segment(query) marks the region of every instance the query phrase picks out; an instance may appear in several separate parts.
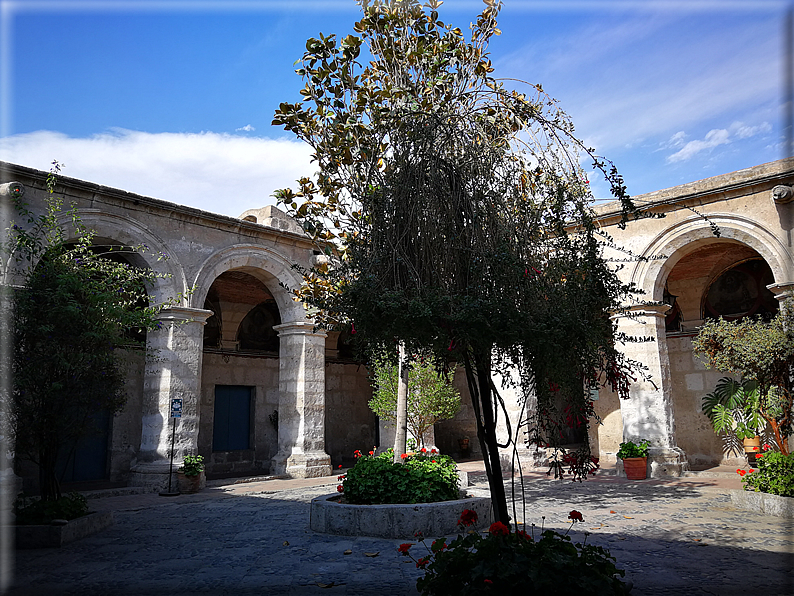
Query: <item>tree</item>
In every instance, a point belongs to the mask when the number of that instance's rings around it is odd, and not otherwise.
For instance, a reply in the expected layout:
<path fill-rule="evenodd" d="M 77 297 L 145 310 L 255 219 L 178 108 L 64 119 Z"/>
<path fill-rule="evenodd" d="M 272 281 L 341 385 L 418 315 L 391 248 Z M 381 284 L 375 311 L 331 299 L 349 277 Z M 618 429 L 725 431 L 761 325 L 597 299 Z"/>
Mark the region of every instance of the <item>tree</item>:
<path fill-rule="evenodd" d="M 759 415 L 770 426 L 779 449 L 785 455 L 789 453 L 787 442 L 792 433 L 792 406 L 794 402 L 794 388 L 791 383 L 794 369 L 794 301 L 790 299 L 784 303 L 776 316 L 768 322 L 760 318 L 749 317 L 729 322 L 721 318 L 707 320 L 693 342 L 694 351 L 707 357 L 707 367 L 739 376 L 740 382 L 722 379 L 714 392 L 703 398 L 704 411 L 714 413 L 711 417 L 716 431 L 727 427 L 732 419 L 729 410 L 740 408 L 743 416 L 752 420 L 751 428 L 757 428 Z"/>
<path fill-rule="evenodd" d="M 438 421 L 453 418 L 460 410 L 460 394 L 451 384 L 446 374 L 437 370 L 433 360 L 429 359 L 415 359 L 411 364 L 408 377 L 408 395 L 407 424 L 413 436 L 417 439 L 419 446 L 424 446 L 426 433 Z M 375 361 L 372 366 L 373 384 L 373 398 L 369 401 L 369 406 L 377 416 L 384 420 L 397 421 L 398 393 L 398 364 L 384 358 Z"/>
<path fill-rule="evenodd" d="M 557 394 L 568 396 L 567 415 L 589 419 L 594 412 L 585 386 L 608 381 L 626 398 L 631 366 L 615 349 L 615 324 L 608 316 L 631 291 L 601 259 L 601 238 L 593 223 L 588 179 L 579 165 L 580 154 L 589 157 L 624 207 L 624 223 L 633 207 L 616 168 L 582 145 L 573 135 L 573 124 L 538 85 L 526 85 L 526 92 L 510 90 L 494 77 L 486 47 L 498 31 L 496 19 L 502 2 L 487 0 L 466 41 L 462 31 L 439 20 L 438 2 L 358 0 L 364 14 L 351 34 L 337 42 L 333 35 L 308 40 L 299 73 L 305 82 L 300 103 L 281 103 L 273 121 L 312 146 L 319 171 L 314 179 L 302 178 L 297 190 L 284 189 L 275 194 L 330 259 L 304 274 L 306 284 L 295 295 L 320 309 L 315 321 L 321 326 L 354 325 L 358 336 L 374 346 L 392 347 L 401 340 L 410 354 L 429 349 L 441 361 L 461 363 L 465 370 L 497 519 L 509 523 L 494 422 L 501 402 L 491 374 L 517 368 L 522 395 L 536 394 L 542 416 L 530 430 L 555 442 L 564 418 Z M 567 388 L 562 394 L 549 391 L 551 383 Z M 359 60 L 363 49 L 367 50 L 365 66 Z"/>
<path fill-rule="evenodd" d="M 137 250 L 121 247 L 99 247 L 92 244 L 94 235 L 81 225 L 74 209 L 67 211 L 77 231 L 77 242 L 69 243 L 58 217 L 64 214 L 62 202 L 54 194 L 58 164 L 48 178 L 49 197 L 44 214 L 35 215 L 18 196 L 13 199 L 19 222 L 11 225 L 4 247 L 4 287 L 14 271 L 24 282 L 24 286 L 13 290 L 13 334 L 15 346 L 12 364 L 13 381 L 11 421 L 17 455 L 28 459 L 38 465 L 42 501 L 61 498 L 57 467 L 59 459 L 81 439 L 97 432 L 94 415 L 98 412 L 117 413 L 126 401 L 124 389 L 128 348 L 140 342 L 133 331 L 154 329 L 158 324 L 156 316 L 164 305 L 151 305 L 147 291 L 158 275 L 151 270 L 132 267 L 120 256 Z"/>

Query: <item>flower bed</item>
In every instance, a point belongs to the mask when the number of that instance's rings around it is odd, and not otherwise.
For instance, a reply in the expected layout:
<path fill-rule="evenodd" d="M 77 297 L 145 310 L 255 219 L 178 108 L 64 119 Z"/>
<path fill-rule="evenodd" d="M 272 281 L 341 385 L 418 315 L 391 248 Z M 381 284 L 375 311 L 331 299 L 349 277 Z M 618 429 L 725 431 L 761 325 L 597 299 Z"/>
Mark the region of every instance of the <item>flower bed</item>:
<path fill-rule="evenodd" d="M 765 444 L 762 453 L 756 454 L 758 470 L 751 470 L 737 469 L 737 473 L 741 476 L 744 489 L 731 491 L 731 500 L 734 505 L 741 508 L 781 517 L 794 518 L 794 454 L 784 455 L 771 449 L 771 445 Z"/>

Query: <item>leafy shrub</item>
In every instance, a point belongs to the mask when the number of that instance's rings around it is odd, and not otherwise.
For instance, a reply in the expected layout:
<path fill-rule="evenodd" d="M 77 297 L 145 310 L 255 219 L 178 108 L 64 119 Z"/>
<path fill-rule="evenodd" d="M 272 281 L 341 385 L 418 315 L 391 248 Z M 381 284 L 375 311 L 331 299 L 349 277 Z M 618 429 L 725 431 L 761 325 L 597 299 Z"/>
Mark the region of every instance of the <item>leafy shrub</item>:
<path fill-rule="evenodd" d="M 648 457 L 649 442 L 646 440 L 642 440 L 639 444 L 629 441 L 621 443 L 619 450 L 616 456 L 621 459 L 634 458 Z"/>
<path fill-rule="evenodd" d="M 761 492 L 788 497 L 794 497 L 794 454 L 784 455 L 779 452 L 769 450 L 769 445 L 764 445 L 764 452 L 756 455 L 756 461 L 759 468 L 755 471 L 736 470 L 742 477 L 742 481 L 746 490 Z"/>
<path fill-rule="evenodd" d="M 615 559 L 602 547 L 573 543 L 569 537 L 550 530 L 543 531 L 538 541 L 525 531 L 510 532 L 510 528 L 496 521 L 485 538 L 474 530 L 458 536 L 449 544 L 441 537 L 427 548 L 427 556 L 415 560 L 410 550 L 412 543 L 402 544 L 397 550 L 416 561 L 417 567 L 425 570 L 425 575 L 417 580 L 417 589 L 425 596 L 461 596 L 497 593 L 504 596 L 536 594 L 573 595 L 621 595 L 626 592 L 620 579 L 625 573 L 615 567 Z M 465 510 L 459 521 L 460 526 L 474 525 L 477 519 L 476 512 Z M 579 512 L 573 510 L 569 517 L 571 524 L 584 520 Z"/>
<path fill-rule="evenodd" d="M 192 477 L 193 476 L 198 476 L 204 469 L 203 456 L 199 455 L 194 456 L 190 455 L 184 456 L 183 465 L 178 468 L 178 472 L 182 472 L 186 476 Z"/>
<path fill-rule="evenodd" d="M 89 512 L 86 497 L 78 493 L 73 492 L 56 500 L 44 500 L 21 496 L 17 499 L 14 505 L 14 512 L 16 516 L 16 523 L 22 525 L 48 524 L 55 519 L 62 519 L 71 520 L 84 516 Z"/>
<path fill-rule="evenodd" d="M 393 451 L 390 450 L 376 457 L 372 451 L 367 457 L 356 451 L 356 463 L 347 473 L 341 486 L 345 496 L 345 501 L 352 504 L 421 503 L 459 499 L 458 479 L 455 462 L 451 457 L 424 450 L 414 455 L 405 455 L 400 463 L 393 462 Z"/>

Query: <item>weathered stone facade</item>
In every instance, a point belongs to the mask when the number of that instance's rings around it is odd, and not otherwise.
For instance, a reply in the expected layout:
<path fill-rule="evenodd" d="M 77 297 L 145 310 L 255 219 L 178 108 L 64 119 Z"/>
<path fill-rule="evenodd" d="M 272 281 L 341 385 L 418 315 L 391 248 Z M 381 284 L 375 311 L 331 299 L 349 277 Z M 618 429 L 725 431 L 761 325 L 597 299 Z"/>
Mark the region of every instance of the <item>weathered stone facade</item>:
<path fill-rule="evenodd" d="M 139 264 L 169 275 L 154 288 L 155 300 L 177 297 L 178 305 L 162 311 L 162 329 L 148 334 L 147 343 L 158 350 L 159 359 L 144 364 L 142 356 L 131 358 L 127 407 L 112 420 L 107 439 L 107 478 L 160 489 L 167 484 L 172 429 L 169 408 L 171 398 L 183 398 L 184 413 L 175 426 L 176 463 L 186 454 L 203 454 L 210 474 L 288 473 L 294 476 L 326 475 L 354 451 L 387 442 L 388 431 L 366 406 L 371 392 L 365 368 L 343 354 L 340 334 L 315 331 L 302 305 L 293 301 L 287 289 L 301 283 L 293 264 L 307 267 L 318 257 L 296 223 L 274 207 L 248 210 L 238 220 L 64 177 L 57 186 L 57 194 L 76 206 L 84 224 L 97 232 L 97 242 L 148 247 Z M 769 309 L 794 292 L 794 200 L 794 160 L 784 160 L 636 197 L 637 204 L 665 218 L 640 219 L 619 230 L 619 216 L 614 204 L 597 208 L 598 222 L 618 244 L 643 260 L 627 259 L 625 253 L 606 253 L 621 268 L 619 275 L 645 292 L 642 302 L 630 306 L 632 315 L 618 318 L 619 328 L 630 335 L 651 337 L 654 341 L 626 345 L 629 356 L 647 365 L 652 381 L 635 383 L 628 401 L 601 387 L 595 406 L 602 423 L 591 428 L 591 444 L 604 461 L 613 461 L 621 440 L 647 438 L 652 441 L 650 475 L 679 475 L 689 467 L 736 462 L 742 455 L 723 445 L 700 410 L 700 400 L 723 374 L 707 370 L 692 352 L 691 341 L 704 317 L 734 308 Z M 462 393 L 463 408 L 456 419 L 436 424 L 436 443 L 443 452 L 460 455 L 457 439 L 470 438 L 471 456 L 480 452 L 464 377 L 459 373 L 454 381 Z M 22 183 L 31 208 L 40 210 L 46 197 L 46 173 L 10 164 L 0 164 L 2 180 Z M 220 427 L 219 390 L 236 394 L 237 435 Z M 519 399 L 508 391 L 504 396 L 515 427 L 520 411 Z M 740 299 L 730 293 L 734 286 L 753 293 L 752 284 L 771 290 Z M 675 297 L 675 308 L 658 305 Z M 534 456 L 527 450 L 523 455 L 530 464 Z"/>

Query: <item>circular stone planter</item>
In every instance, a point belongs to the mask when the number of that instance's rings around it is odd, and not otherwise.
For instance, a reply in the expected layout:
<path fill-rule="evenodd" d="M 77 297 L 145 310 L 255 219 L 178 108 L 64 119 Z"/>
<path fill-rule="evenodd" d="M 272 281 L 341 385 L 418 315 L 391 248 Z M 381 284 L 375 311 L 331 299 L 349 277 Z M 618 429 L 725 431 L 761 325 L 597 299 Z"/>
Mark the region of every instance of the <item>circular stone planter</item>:
<path fill-rule="evenodd" d="M 332 494 L 314 498 L 311 503 L 310 516 L 310 528 L 317 532 L 342 535 L 413 539 L 418 531 L 427 537 L 438 537 L 457 533 L 459 529 L 457 523 L 464 508 L 478 512 L 478 521 L 477 528 L 488 527 L 491 522 L 491 497 L 471 497 L 450 501 L 414 504 L 353 505 L 340 503 L 341 494 Z"/>

